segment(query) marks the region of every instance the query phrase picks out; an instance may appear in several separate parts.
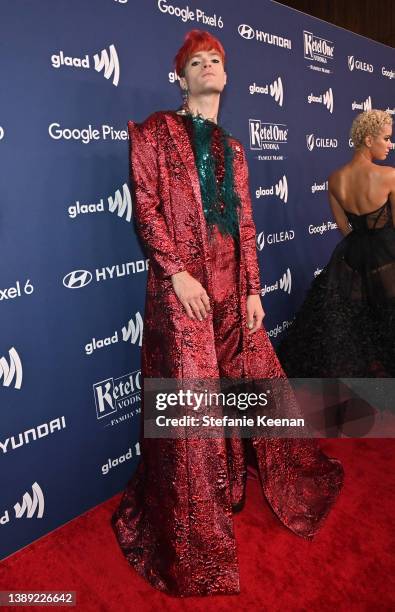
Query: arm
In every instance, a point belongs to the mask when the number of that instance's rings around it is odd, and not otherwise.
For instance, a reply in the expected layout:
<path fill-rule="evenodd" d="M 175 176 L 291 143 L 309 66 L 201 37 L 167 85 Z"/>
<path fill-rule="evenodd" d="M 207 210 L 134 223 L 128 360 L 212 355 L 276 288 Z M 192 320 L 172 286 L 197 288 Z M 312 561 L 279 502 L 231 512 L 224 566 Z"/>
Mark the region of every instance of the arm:
<path fill-rule="evenodd" d="M 390 189 L 389 198 L 391 206 L 392 217 L 393 221 L 393 225 L 395 226 L 395 169 L 391 169 L 390 178 Z"/>
<path fill-rule="evenodd" d="M 155 272 L 163 279 L 167 278 L 171 279 L 174 291 L 182 304 L 188 316 L 192 319 L 204 320 L 210 308 L 208 296 L 202 285 L 187 272 L 184 264 L 177 252 L 176 246 L 169 231 L 161 209 L 158 179 L 159 172 L 158 163 L 158 153 L 155 129 L 152 118 L 141 125 L 129 121 L 128 126 L 130 141 L 130 164 L 131 176 L 135 199 L 135 215 L 139 233 L 149 252 L 150 260 L 155 268 Z"/>
<path fill-rule="evenodd" d="M 157 145 L 156 136 L 152 120 L 148 120 L 141 125 L 128 121 L 128 127 L 130 142 L 130 170 L 131 180 L 134 192 L 135 216 L 139 233 L 144 244 L 147 248 L 150 260 L 155 268 L 155 272 L 162 278 L 169 277 L 174 274 L 185 270 L 185 266 L 178 254 L 162 213 L 159 192 L 158 177 L 159 173 Z"/>
<path fill-rule="evenodd" d="M 260 295 L 260 283 L 259 270 L 256 245 L 256 230 L 252 215 L 252 210 L 249 186 L 249 172 L 245 154 L 241 145 L 237 144 L 240 149 L 241 160 L 239 167 L 235 168 L 235 179 L 237 186 L 237 191 L 241 202 L 240 225 L 240 246 L 243 251 L 246 269 L 247 281 L 247 295 Z"/>
<path fill-rule="evenodd" d="M 243 251 L 246 270 L 247 294 L 246 311 L 247 309 L 247 325 L 249 329 L 249 336 L 261 328 L 262 322 L 265 315 L 260 298 L 260 281 L 256 245 L 256 230 L 252 214 L 252 209 L 249 186 L 249 174 L 248 167 L 244 151 L 241 145 L 239 145 L 241 154 L 241 166 L 235 172 L 238 194 L 240 198 L 241 205 L 240 222 L 240 247 Z"/>
<path fill-rule="evenodd" d="M 350 227 L 349 222 L 345 213 L 343 209 L 333 193 L 333 180 L 330 176 L 328 186 L 329 188 L 328 195 L 331 209 L 336 223 L 343 236 L 346 236 L 352 231 Z"/>

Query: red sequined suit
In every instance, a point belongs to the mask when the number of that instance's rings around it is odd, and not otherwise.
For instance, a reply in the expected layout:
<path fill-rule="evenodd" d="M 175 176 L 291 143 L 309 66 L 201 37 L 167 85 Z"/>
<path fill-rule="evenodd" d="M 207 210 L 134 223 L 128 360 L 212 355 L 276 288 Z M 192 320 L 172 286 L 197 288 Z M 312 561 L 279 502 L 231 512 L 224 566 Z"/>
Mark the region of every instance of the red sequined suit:
<path fill-rule="evenodd" d="M 142 354 L 142 370 L 145 377 L 159 377 L 201 379 L 223 376 L 261 379 L 285 377 L 264 328 L 251 335 L 246 334 L 246 295 L 259 293 L 260 284 L 246 160 L 242 145 L 233 138 L 235 188 L 241 199 L 240 230 L 240 250 L 237 261 L 232 248 L 233 240 L 221 239 L 219 232 L 215 248 L 210 244 L 201 198 L 199 180 L 191 144 L 181 116 L 174 112 L 160 112 L 152 115 L 141 125 L 129 122 L 132 178 L 135 190 L 135 211 L 140 235 L 149 252 L 150 264 L 148 278 Z M 239 593 L 240 588 L 236 545 L 231 512 L 242 507 L 246 481 L 246 461 L 242 439 L 141 439 L 142 458 L 112 519 L 112 524 L 120 545 L 129 563 L 156 588 L 177 596 Z M 252 438 L 265 497 L 284 525 L 300 536 L 310 538 L 317 532 L 340 491 L 343 480 L 343 469 L 339 462 L 324 455 L 315 440 Z M 206 289 L 213 307 L 208 318 L 203 322 L 189 320 L 173 289 L 169 276 L 186 268 Z"/>

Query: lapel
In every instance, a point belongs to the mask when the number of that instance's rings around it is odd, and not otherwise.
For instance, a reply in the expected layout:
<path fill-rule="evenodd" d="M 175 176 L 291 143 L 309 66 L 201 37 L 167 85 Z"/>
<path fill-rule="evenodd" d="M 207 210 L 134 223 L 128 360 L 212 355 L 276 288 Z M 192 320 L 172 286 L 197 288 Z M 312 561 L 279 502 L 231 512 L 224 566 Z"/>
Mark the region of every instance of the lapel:
<path fill-rule="evenodd" d="M 200 187 L 199 177 L 195 163 L 195 159 L 192 147 L 187 133 L 182 121 L 181 117 L 175 113 L 165 113 L 165 117 L 168 128 L 175 147 L 188 173 L 195 198 L 197 207 L 197 211 L 200 223 L 201 237 L 202 241 L 203 257 L 206 263 L 207 269 L 207 280 L 209 293 L 211 292 L 212 280 L 212 274 L 210 266 L 210 257 L 206 225 L 206 220 L 204 216 Z"/>
<path fill-rule="evenodd" d="M 203 212 L 202 201 L 201 196 L 199 179 L 195 163 L 194 154 L 188 136 L 181 119 L 176 113 L 172 114 L 165 113 L 165 117 L 167 125 L 175 146 L 181 158 L 188 173 L 196 200 L 199 205 L 199 209 Z"/>

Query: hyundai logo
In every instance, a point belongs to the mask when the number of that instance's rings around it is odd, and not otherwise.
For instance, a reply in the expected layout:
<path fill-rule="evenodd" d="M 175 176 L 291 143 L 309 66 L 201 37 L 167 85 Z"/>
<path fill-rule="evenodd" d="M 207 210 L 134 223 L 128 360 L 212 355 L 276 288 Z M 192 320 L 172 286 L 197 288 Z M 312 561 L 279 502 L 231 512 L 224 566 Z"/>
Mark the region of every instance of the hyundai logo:
<path fill-rule="evenodd" d="M 241 36 L 246 39 L 250 39 L 254 38 L 254 31 L 252 27 L 246 24 L 240 24 L 238 28 L 238 31 Z"/>
<path fill-rule="evenodd" d="M 63 285 L 67 288 L 73 289 L 77 288 L 81 288 L 89 284 L 92 279 L 92 275 L 90 271 L 84 270 L 76 270 L 67 274 L 63 279 Z"/>

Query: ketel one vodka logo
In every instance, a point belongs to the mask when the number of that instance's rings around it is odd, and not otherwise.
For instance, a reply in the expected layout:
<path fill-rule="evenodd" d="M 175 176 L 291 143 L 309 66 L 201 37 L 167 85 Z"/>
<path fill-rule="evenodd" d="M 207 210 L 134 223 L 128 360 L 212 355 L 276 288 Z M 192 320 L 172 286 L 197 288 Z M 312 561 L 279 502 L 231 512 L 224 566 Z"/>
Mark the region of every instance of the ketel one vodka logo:
<path fill-rule="evenodd" d="M 114 414 L 120 409 L 131 406 L 141 400 L 141 371 L 138 370 L 115 379 L 111 377 L 93 385 L 97 418 L 101 419 Z"/>
<path fill-rule="evenodd" d="M 118 86 L 120 74 L 119 60 L 115 46 L 111 44 L 108 49 L 104 49 L 93 56 L 93 67 L 98 72 L 103 72 L 103 76 L 107 79 L 112 79 L 113 86 Z M 51 57 L 51 63 L 54 68 L 59 68 L 63 66 L 85 69 L 90 69 L 92 64 L 91 59 L 88 54 L 82 57 L 74 57 L 65 55 L 61 49 L 58 54 L 53 54 Z"/>
<path fill-rule="evenodd" d="M 315 35 L 307 31 L 303 31 L 304 53 L 304 58 L 308 60 L 327 64 L 329 60 L 334 60 L 334 44 L 333 42 Z"/>
<path fill-rule="evenodd" d="M 287 144 L 288 130 L 286 124 L 266 123 L 256 119 L 249 119 L 249 126 L 250 146 L 251 150 L 273 150 L 278 151 L 283 144 Z"/>
<path fill-rule="evenodd" d="M 20 503 L 18 502 L 13 506 L 14 510 L 14 517 L 17 519 L 30 518 L 36 518 L 38 519 L 43 518 L 44 514 L 45 503 L 43 491 L 38 483 L 34 482 L 32 486 L 32 492 L 25 492 Z M 5 510 L 4 514 L 0 516 L 0 526 L 10 522 L 10 514 L 8 510 Z"/>
<path fill-rule="evenodd" d="M 8 353 L 8 358 L 3 356 L 0 359 L 0 384 L 7 387 L 12 386 L 16 389 L 20 389 L 22 385 L 23 372 L 22 365 L 20 358 L 18 353 L 13 346 Z"/>

